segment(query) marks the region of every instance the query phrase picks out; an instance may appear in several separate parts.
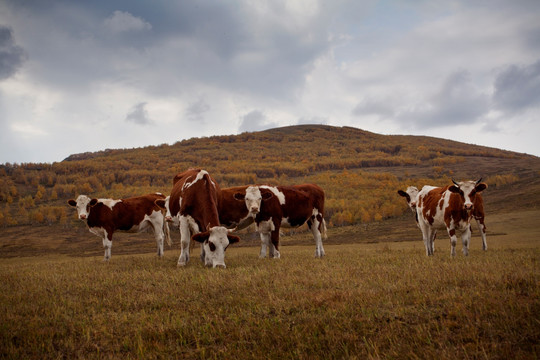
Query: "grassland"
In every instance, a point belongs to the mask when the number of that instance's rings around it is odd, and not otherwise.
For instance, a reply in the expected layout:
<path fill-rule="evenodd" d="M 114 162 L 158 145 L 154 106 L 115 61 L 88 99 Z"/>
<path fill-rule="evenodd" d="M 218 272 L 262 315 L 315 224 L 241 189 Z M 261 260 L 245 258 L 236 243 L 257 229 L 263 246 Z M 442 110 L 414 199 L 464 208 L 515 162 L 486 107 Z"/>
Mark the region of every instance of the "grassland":
<path fill-rule="evenodd" d="M 385 137 L 353 129 L 309 126 L 287 128 L 239 136 L 189 140 L 170 146 L 81 154 L 61 163 L 0 166 L 0 359 L 170 359 L 372 359 L 540 359 L 540 176 L 540 158 L 426 137 Z M 111 262 L 103 263 L 101 241 L 67 210 L 66 200 L 81 191 L 111 197 L 169 190 L 171 175 L 190 166 L 201 166 L 218 175 L 222 187 L 254 182 L 287 183 L 316 182 L 327 190 L 327 216 L 329 237 L 325 244 L 326 258 L 315 260 L 312 236 L 301 229 L 283 234 L 280 260 L 259 260 L 256 234 L 241 233 L 242 241 L 227 250 L 227 269 L 206 269 L 199 263 L 197 247 L 187 268 L 177 269 L 179 233 L 173 232 L 174 247 L 165 249 L 165 259 L 157 259 L 152 234 L 115 233 Z M 484 192 L 489 250 L 483 253 L 475 224 L 470 257 L 449 258 L 449 241 L 443 230 L 438 234 L 435 257 L 427 258 L 413 216 L 395 190 L 406 185 L 447 184 L 450 178 L 470 179 L 483 176 L 490 188 Z M 388 217 L 357 220 L 360 208 Z"/>
<path fill-rule="evenodd" d="M 438 237 L 435 257 L 426 258 L 421 241 L 386 241 L 326 246 L 327 256 L 321 260 L 313 259 L 313 246 L 292 245 L 302 234 L 289 236 L 280 260 L 260 260 L 254 247 L 231 247 L 227 253 L 227 270 L 206 269 L 197 261 L 198 249 L 194 250 L 192 262 L 185 268 L 175 268 L 178 251 L 169 250 L 161 261 L 152 254 L 134 255 L 114 255 L 110 263 L 103 263 L 101 255 L 77 258 L 58 255 L 1 259 L 0 268 L 0 358 L 94 358 L 293 359 L 334 358 L 363 359 L 367 358 L 448 359 L 452 358 L 509 359 L 534 359 L 540 357 L 540 251 L 538 226 L 525 222 L 539 216 L 538 210 L 516 214 L 516 220 L 504 227 L 502 214 L 492 217 L 488 252 L 481 251 L 479 241 L 473 238 L 471 256 L 450 258 L 447 238 Z M 340 229 L 345 237 L 348 230 Z"/>

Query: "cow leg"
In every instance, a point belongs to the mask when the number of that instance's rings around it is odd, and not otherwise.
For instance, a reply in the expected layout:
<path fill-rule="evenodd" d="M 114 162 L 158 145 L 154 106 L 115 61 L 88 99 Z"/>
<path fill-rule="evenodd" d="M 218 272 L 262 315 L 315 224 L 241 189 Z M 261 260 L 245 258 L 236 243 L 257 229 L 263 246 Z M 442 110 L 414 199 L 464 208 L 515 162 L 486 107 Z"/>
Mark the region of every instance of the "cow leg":
<path fill-rule="evenodd" d="M 164 237 L 165 237 L 163 229 L 163 222 L 164 222 L 162 214 L 159 212 L 154 212 L 149 218 L 146 224 L 141 224 L 139 231 L 143 231 L 149 226 L 151 226 L 153 230 L 157 246 L 157 256 L 161 258 L 164 254 Z"/>
<path fill-rule="evenodd" d="M 180 266 L 184 266 L 188 263 L 189 259 L 189 254 L 191 238 L 191 234 L 189 222 L 187 218 L 181 215 L 180 219 L 180 223 L 181 245 L 181 253 L 177 265 Z"/>
<path fill-rule="evenodd" d="M 106 230 L 103 230 L 103 237 L 104 257 L 104 261 L 109 261 L 111 257 L 112 237 L 112 231 L 109 235 Z"/>
<path fill-rule="evenodd" d="M 271 232 L 271 239 L 270 237 L 271 243 L 269 244 L 270 248 L 270 254 L 269 254 L 271 258 L 275 258 L 279 259 L 280 257 L 279 244 L 279 227 Z"/>
<path fill-rule="evenodd" d="M 481 235 L 482 241 L 482 247 L 485 252 L 487 250 L 486 231 L 486 227 L 483 218 L 477 218 L 476 221 Z"/>
<path fill-rule="evenodd" d="M 308 221 L 308 226 L 310 229 L 313 235 L 315 242 L 316 248 L 315 253 L 315 257 L 317 258 L 321 258 L 325 255 L 324 250 L 322 244 L 322 236 L 320 231 L 320 227 L 321 223 L 318 218 L 320 216 L 316 216 L 314 217 Z"/>
<path fill-rule="evenodd" d="M 164 238 L 165 236 L 163 230 L 163 225 L 161 224 L 156 224 L 155 226 L 154 224 L 154 229 L 155 237 L 157 245 L 157 256 L 160 257 L 160 258 L 164 256 Z"/>
<path fill-rule="evenodd" d="M 456 254 L 455 249 L 457 243 L 457 239 L 456 232 L 455 228 L 451 227 L 449 228 L 447 228 L 449 236 L 450 236 L 451 250 L 451 255 L 453 258 Z M 469 232 L 470 234 L 470 230 L 468 230 Z"/>
<path fill-rule="evenodd" d="M 259 257 L 261 259 L 262 259 L 266 258 L 267 250 L 268 247 L 270 243 L 270 233 L 266 232 L 260 232 L 261 246 Z"/>
<path fill-rule="evenodd" d="M 471 237 L 471 233 L 470 226 L 467 226 L 465 231 L 463 231 L 462 236 L 462 242 L 463 246 L 462 250 L 464 255 L 467 256 L 469 255 L 469 245 Z"/>
<path fill-rule="evenodd" d="M 427 257 L 433 255 L 432 242 L 433 236 L 433 231 L 430 226 L 421 221 L 420 220 L 418 224 L 422 232 L 422 236 L 425 247 Z"/>
<path fill-rule="evenodd" d="M 257 224 L 257 230 L 259 231 L 261 240 L 261 248 L 259 258 L 266 258 L 267 250 L 271 250 L 270 251 L 272 255 L 271 242 L 271 233 L 275 228 L 271 218 L 271 220 L 263 221 Z"/>

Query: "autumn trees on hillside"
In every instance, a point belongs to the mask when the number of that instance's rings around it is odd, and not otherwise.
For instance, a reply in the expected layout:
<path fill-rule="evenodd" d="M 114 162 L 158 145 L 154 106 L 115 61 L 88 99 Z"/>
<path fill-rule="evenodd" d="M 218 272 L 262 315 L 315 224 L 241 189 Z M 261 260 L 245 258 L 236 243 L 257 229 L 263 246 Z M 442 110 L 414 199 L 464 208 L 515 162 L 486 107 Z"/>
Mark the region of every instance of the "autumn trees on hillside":
<path fill-rule="evenodd" d="M 256 183 L 287 184 L 313 182 L 325 189 L 327 196 L 326 214 L 330 224 L 339 225 L 375 221 L 401 214 L 406 208 L 394 195 L 396 188 L 403 185 L 396 177 L 385 172 L 395 166 L 426 166 L 432 168 L 431 178 L 448 176 L 447 166 L 456 166 L 467 156 L 514 157 L 514 153 L 426 137 L 384 136 L 352 128 L 339 128 L 327 126 L 296 126 L 234 136 L 219 136 L 187 140 L 171 145 L 162 145 L 136 149 L 112 150 L 74 155 L 61 162 L 50 164 L 0 164 L 0 226 L 42 224 L 69 224 L 72 218 L 65 205 L 66 200 L 82 193 L 98 197 L 129 197 L 157 191 L 167 194 L 170 190 L 174 175 L 188 168 L 203 168 L 209 171 L 222 187 Z M 502 177 L 495 180 L 502 183 L 514 180 Z M 378 173 L 363 170 L 377 167 Z"/>

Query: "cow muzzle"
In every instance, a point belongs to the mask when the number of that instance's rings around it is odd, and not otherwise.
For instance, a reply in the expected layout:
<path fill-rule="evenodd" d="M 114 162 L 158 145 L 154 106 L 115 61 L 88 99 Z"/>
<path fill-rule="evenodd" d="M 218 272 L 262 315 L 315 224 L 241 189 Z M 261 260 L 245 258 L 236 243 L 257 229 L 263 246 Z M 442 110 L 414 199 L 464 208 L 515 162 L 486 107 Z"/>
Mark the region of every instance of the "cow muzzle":
<path fill-rule="evenodd" d="M 226 267 L 225 263 L 220 263 L 214 262 L 212 266 L 212 268 L 221 268 L 225 269 Z"/>
<path fill-rule="evenodd" d="M 473 209 L 473 204 L 465 204 L 464 206 L 465 210 L 470 211 Z"/>
<path fill-rule="evenodd" d="M 165 216 L 165 220 L 168 222 L 172 222 L 173 220 L 171 216 Z"/>
<path fill-rule="evenodd" d="M 82 220 L 84 220 L 88 217 L 84 214 L 80 214 L 82 215 L 79 215 L 79 218 Z"/>
<path fill-rule="evenodd" d="M 253 214 L 258 214 L 259 212 L 259 208 L 257 207 L 251 207 L 250 212 Z"/>

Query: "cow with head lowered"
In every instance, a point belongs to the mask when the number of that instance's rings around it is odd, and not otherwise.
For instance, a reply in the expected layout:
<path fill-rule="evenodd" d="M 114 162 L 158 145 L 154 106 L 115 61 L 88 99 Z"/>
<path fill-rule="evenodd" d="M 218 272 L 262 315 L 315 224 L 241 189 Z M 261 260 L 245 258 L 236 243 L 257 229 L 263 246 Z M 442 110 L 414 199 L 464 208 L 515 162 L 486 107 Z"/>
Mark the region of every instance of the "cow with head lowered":
<path fill-rule="evenodd" d="M 171 242 L 168 224 L 164 220 L 164 216 L 161 209 L 155 203 L 156 200 L 165 198 L 163 194 L 156 193 L 142 196 L 122 199 L 103 199 L 91 198 L 85 195 L 79 195 L 76 200 L 72 199 L 68 200 L 69 205 L 76 208 L 79 219 L 85 221 L 88 227 L 90 232 L 102 238 L 105 251 L 104 260 L 108 261 L 111 256 L 112 241 L 114 232 L 118 230 L 125 231 L 134 231 L 141 232 L 151 228 L 154 233 L 158 248 L 157 253 L 159 257 L 163 257 L 163 241 L 165 237 L 170 246 Z"/>
<path fill-rule="evenodd" d="M 176 221 L 179 225 L 181 236 L 181 252 L 178 262 L 178 266 L 184 266 L 188 263 L 190 255 L 189 253 L 191 241 L 196 241 L 202 243 L 201 254 L 201 260 L 208 266 L 225 268 L 225 251 L 229 245 L 239 241 L 239 237 L 231 234 L 232 230 L 228 229 L 220 224 L 218 209 L 218 199 L 222 193 L 220 187 L 207 171 L 199 169 L 190 169 L 175 176 L 173 188 L 169 197 L 164 200 L 159 200 L 155 203 L 167 211 L 166 217 L 167 221 Z"/>
<path fill-rule="evenodd" d="M 476 181 L 467 181 L 457 182 L 452 180 L 454 185 L 443 187 L 424 186 L 417 195 L 416 206 L 418 225 L 421 229 L 427 256 L 433 255 L 434 247 L 434 241 L 436 234 L 438 228 L 446 228 L 451 241 L 451 256 L 455 256 L 455 247 L 457 243 L 457 238 L 456 231 L 460 231 L 462 239 L 464 255 L 468 255 L 468 249 L 471 236 L 470 221 L 473 217 L 476 198 L 480 193 L 487 188 L 487 184 L 482 183 L 480 179 Z"/>

